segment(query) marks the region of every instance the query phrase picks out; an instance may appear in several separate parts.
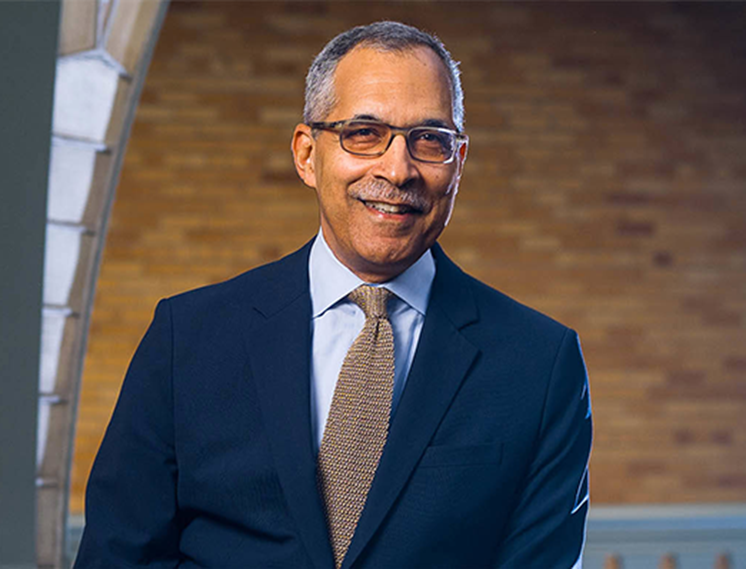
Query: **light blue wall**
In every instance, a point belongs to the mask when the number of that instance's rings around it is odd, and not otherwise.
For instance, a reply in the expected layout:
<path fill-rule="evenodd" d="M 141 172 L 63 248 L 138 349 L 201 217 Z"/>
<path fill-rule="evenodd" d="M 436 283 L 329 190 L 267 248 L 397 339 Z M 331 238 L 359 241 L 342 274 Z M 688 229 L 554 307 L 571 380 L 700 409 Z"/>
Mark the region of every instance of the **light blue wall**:
<path fill-rule="evenodd" d="M 729 569 L 746 569 L 746 504 L 682 504 L 678 505 L 602 506 L 592 508 L 589 521 L 584 562 L 584 569 L 603 569 L 606 555 L 615 554 L 621 559 L 623 569 L 659 569 L 662 556 L 674 554 L 677 569 L 714 569 L 717 556 L 727 554 L 731 564 Z"/>

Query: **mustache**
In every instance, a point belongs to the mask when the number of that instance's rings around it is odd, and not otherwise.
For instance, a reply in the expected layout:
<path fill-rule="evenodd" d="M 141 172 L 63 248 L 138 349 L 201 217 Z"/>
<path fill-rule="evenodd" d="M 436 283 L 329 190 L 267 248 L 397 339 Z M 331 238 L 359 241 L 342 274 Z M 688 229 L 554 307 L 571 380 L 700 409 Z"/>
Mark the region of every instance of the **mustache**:
<path fill-rule="evenodd" d="M 412 190 L 404 191 L 398 187 L 384 180 L 376 179 L 374 180 L 366 180 L 358 182 L 350 186 L 348 193 L 351 197 L 363 201 L 377 201 L 407 205 L 408 206 L 419 211 L 426 211 L 429 206 L 430 202 L 422 193 Z"/>

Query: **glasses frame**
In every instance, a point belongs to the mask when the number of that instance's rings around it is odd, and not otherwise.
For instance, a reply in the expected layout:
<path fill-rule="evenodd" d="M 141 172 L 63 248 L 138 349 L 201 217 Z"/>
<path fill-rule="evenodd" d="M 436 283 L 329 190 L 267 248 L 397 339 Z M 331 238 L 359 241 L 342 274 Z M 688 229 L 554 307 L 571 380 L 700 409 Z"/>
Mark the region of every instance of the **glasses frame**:
<path fill-rule="evenodd" d="M 468 136 L 452 129 L 425 125 L 419 125 L 407 128 L 394 126 L 380 121 L 365 119 L 347 119 L 333 122 L 312 122 L 306 125 L 313 129 L 334 132 L 338 135 L 340 146 L 347 153 L 358 156 L 374 158 L 384 155 L 390 147 L 395 136 L 399 134 L 404 136 L 409 154 L 412 159 L 419 162 L 434 164 L 449 164 L 453 162 L 460 146 L 468 142 Z M 343 145 L 341 134 L 345 127 L 352 123 L 357 123 L 381 125 L 390 129 L 391 135 L 384 148 L 376 153 L 360 153 L 349 150 Z M 445 161 L 426 160 L 415 156 L 411 147 L 409 135 L 412 131 L 418 129 L 431 129 L 436 131 L 453 135 L 456 139 L 451 156 Z"/>

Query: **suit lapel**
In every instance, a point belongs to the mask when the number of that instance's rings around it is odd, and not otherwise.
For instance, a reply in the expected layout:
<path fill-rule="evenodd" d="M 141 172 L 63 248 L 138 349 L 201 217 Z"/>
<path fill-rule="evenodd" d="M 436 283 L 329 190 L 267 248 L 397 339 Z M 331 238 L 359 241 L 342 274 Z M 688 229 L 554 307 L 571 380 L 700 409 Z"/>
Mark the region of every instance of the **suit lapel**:
<path fill-rule="evenodd" d="M 309 244 L 298 252 L 264 269 L 263 282 L 260 293 L 252 301 L 260 324 L 247 329 L 245 333 L 252 375 L 257 387 L 267 432 L 278 474 L 289 509 L 299 529 L 300 536 L 315 566 L 326 569 L 334 565 L 323 508 L 316 486 L 316 467 L 312 441 L 310 409 L 310 384 L 311 308 L 307 269 Z"/>
<path fill-rule="evenodd" d="M 370 540 L 392 506 L 411 475 L 478 353 L 478 349 L 461 334 L 460 329 L 479 318 L 466 276 L 445 255 L 437 244 L 433 249 L 437 268 L 426 317 L 414 360 L 396 413 L 393 417 L 387 442 L 363 512 L 343 565 L 343 569 L 350 567 Z"/>

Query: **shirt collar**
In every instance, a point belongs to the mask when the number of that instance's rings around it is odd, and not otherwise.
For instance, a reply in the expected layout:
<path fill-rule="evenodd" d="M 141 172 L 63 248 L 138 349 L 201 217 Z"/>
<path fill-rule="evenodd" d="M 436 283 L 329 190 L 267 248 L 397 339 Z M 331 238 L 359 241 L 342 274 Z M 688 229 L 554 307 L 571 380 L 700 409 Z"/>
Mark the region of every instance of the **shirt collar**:
<path fill-rule="evenodd" d="M 337 259 L 323 237 L 323 233 L 320 229 L 318 235 L 312 246 L 309 258 L 309 276 L 313 318 L 318 317 L 364 282 Z M 433 280 L 435 275 L 435 262 L 429 248 L 414 264 L 398 276 L 382 285 L 424 316 L 425 315 Z"/>

